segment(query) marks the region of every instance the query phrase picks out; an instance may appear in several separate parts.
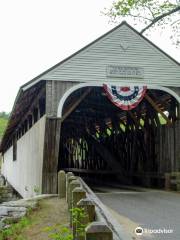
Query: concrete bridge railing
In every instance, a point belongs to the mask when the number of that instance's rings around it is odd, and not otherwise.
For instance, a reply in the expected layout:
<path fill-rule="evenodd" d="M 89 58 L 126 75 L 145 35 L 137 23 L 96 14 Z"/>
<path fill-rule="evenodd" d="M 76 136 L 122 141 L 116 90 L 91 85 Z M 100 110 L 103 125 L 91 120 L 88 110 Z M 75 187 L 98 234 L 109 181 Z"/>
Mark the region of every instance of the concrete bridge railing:
<path fill-rule="evenodd" d="M 105 206 L 94 193 L 84 181 L 80 177 L 74 176 L 74 174 L 70 172 L 66 174 L 63 170 L 58 173 L 58 192 L 60 199 L 65 197 L 67 202 L 70 213 L 70 226 L 72 226 L 74 239 L 83 240 L 90 240 L 94 239 L 99 240 L 130 240 L 131 238 L 126 235 L 123 230 L 119 224 L 112 216 L 108 210 Z M 71 209 L 83 209 L 85 216 L 81 223 L 75 222 L 73 212 Z M 85 230 L 85 235 L 81 235 L 78 230 L 79 228 L 78 224 L 82 224 L 87 226 Z"/>

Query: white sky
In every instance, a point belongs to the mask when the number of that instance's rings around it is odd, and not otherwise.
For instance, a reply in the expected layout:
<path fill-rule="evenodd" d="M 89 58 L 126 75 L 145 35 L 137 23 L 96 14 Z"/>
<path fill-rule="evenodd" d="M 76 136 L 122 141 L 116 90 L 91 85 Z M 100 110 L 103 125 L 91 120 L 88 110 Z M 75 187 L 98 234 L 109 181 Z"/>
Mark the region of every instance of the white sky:
<path fill-rule="evenodd" d="M 100 13 L 105 7 L 110 6 L 113 0 L 38 0 L 0 0 L 0 111 L 11 111 L 17 93 L 20 86 L 63 59 L 92 41 L 112 28 L 113 25 L 108 24 L 108 19 Z M 161 34 L 154 32 L 153 36 L 149 37 L 150 39 L 177 60 L 180 61 L 180 51 L 174 47 L 166 34 Z"/>

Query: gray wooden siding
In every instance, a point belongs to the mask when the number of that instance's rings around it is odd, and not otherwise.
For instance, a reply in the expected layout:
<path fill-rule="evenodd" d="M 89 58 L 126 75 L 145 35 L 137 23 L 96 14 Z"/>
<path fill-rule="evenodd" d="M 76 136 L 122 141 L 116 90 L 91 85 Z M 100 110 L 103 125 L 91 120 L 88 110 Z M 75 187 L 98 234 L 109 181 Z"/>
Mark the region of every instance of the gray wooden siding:
<path fill-rule="evenodd" d="M 53 81 L 47 81 L 46 84 L 46 116 L 49 117 L 56 117 L 57 115 L 57 111 L 59 103 L 60 100 L 65 92 L 72 87 L 78 83 L 76 82 L 67 82 L 61 81 L 63 82 Z"/>
<path fill-rule="evenodd" d="M 123 25 L 119 28 L 118 28 L 103 38 L 79 53 L 53 70 L 41 77 L 40 79 L 49 80 L 68 81 L 72 82 L 76 81 L 81 82 L 93 82 L 116 81 L 120 83 L 131 83 L 135 82 L 149 84 L 154 84 L 162 86 L 176 86 L 180 87 L 180 69 L 179 65 L 169 58 L 155 47 L 136 33 L 126 25 Z M 106 66 L 108 65 L 136 66 L 144 68 L 144 79 L 122 78 L 110 78 L 106 76 Z M 124 45 L 129 48 L 125 51 L 121 48 L 121 44 L 126 44 Z"/>

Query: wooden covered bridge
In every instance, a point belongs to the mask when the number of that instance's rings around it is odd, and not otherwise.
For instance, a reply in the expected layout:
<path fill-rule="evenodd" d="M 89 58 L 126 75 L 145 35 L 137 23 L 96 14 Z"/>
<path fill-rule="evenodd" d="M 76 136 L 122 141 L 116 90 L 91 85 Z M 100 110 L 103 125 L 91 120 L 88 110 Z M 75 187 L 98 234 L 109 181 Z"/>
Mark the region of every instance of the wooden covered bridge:
<path fill-rule="evenodd" d="M 180 66 L 177 62 L 130 26 L 124 22 L 74 54 L 40 75 L 21 87 L 16 98 L 7 128 L 1 143 L 1 150 L 3 157 L 2 173 L 10 184 L 24 197 L 33 196 L 35 192 L 52 193 L 57 193 L 57 172 L 61 169 L 71 171 L 87 179 L 118 182 L 124 184 L 132 184 L 157 187 L 165 187 L 165 174 L 169 173 L 180 172 Z"/>

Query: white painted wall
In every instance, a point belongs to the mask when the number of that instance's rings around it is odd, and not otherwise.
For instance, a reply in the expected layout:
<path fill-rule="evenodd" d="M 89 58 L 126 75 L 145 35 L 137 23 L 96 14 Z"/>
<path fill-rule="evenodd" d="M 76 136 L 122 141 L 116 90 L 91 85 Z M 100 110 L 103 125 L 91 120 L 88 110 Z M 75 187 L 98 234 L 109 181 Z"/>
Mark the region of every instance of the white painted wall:
<path fill-rule="evenodd" d="M 2 173 L 7 179 L 10 184 L 25 198 L 30 197 L 36 195 L 34 191 L 34 187 L 38 187 L 41 194 L 42 182 L 42 177 L 43 155 L 44 140 L 45 126 L 45 116 L 43 116 L 38 122 L 34 124 L 32 128 L 21 137 L 17 142 L 17 160 L 13 162 L 13 147 L 9 148 L 7 152 L 5 152 L 4 157 L 4 162 L 2 166 Z"/>

